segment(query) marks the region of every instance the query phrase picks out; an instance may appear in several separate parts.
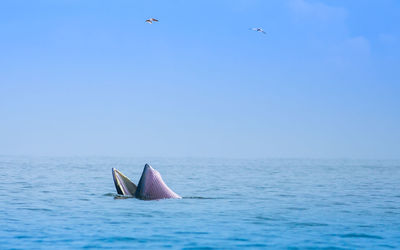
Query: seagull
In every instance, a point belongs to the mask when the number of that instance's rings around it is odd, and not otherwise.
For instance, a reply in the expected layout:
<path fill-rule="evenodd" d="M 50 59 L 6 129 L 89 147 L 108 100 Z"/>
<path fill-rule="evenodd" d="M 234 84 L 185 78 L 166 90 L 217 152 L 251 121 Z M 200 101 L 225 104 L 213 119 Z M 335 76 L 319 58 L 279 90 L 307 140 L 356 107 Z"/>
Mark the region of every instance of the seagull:
<path fill-rule="evenodd" d="M 263 34 L 267 34 L 266 33 L 262 28 L 252 28 L 249 30 L 251 30 L 263 33 Z"/>
<path fill-rule="evenodd" d="M 144 22 L 151 24 L 154 22 L 152 21 L 157 22 L 158 22 L 158 20 L 154 18 L 149 18 L 151 19 L 148 19 Z"/>

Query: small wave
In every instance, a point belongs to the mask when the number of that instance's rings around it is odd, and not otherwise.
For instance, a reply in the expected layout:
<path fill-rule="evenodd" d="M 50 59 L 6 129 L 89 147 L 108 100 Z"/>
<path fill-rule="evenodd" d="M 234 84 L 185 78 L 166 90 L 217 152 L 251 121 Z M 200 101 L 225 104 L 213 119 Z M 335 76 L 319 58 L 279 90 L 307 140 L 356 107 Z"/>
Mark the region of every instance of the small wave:
<path fill-rule="evenodd" d="M 257 248 L 266 248 L 267 246 L 266 244 L 260 243 L 251 243 L 253 244 L 249 244 L 239 245 L 242 247 Z"/>
<path fill-rule="evenodd" d="M 197 231 L 199 232 L 195 231 L 177 231 L 173 233 L 176 234 L 181 234 L 186 235 L 190 234 L 199 235 L 207 235 L 208 233 L 209 232 L 205 232 Z"/>
<path fill-rule="evenodd" d="M 286 209 L 290 210 L 294 210 L 299 211 L 307 210 L 307 208 L 299 207 L 287 207 Z"/>
<path fill-rule="evenodd" d="M 117 194 L 115 196 L 114 194 L 114 199 L 125 199 L 136 198 L 133 196 L 121 195 Z"/>
<path fill-rule="evenodd" d="M 337 235 L 343 238 L 363 238 L 378 239 L 382 239 L 384 238 L 376 235 L 365 234 L 359 233 L 351 233 L 349 234 L 345 234 Z"/>
<path fill-rule="evenodd" d="M 310 222 L 297 222 L 293 223 L 288 223 L 294 226 L 307 227 L 318 227 L 329 226 L 329 225 L 324 223 Z"/>
<path fill-rule="evenodd" d="M 247 242 L 250 240 L 246 238 L 232 237 L 233 238 L 228 238 L 228 240 L 236 241 L 243 242 Z"/>
<path fill-rule="evenodd" d="M 129 241 L 138 241 L 138 239 L 134 237 L 124 236 L 115 236 L 115 237 L 99 238 L 98 240 L 105 242 L 113 242 L 126 241 L 124 242 Z"/>
<path fill-rule="evenodd" d="M 50 212 L 52 211 L 52 209 L 44 208 L 35 208 L 27 207 L 23 207 L 21 208 L 16 208 L 19 209 L 24 210 L 35 211 Z"/>
<path fill-rule="evenodd" d="M 113 193 L 107 193 L 102 196 L 115 196 L 117 194 Z"/>
<path fill-rule="evenodd" d="M 107 193 L 102 196 L 113 197 L 115 198 L 113 199 L 123 199 L 134 198 L 134 196 L 123 195 L 112 193 Z"/>
<path fill-rule="evenodd" d="M 27 239 L 32 237 L 25 235 L 18 235 L 13 238 L 20 239 Z"/>
<path fill-rule="evenodd" d="M 182 197 L 182 199 L 223 199 L 221 198 L 211 197 L 207 197 L 193 196 L 190 196 L 186 197 Z"/>
<path fill-rule="evenodd" d="M 275 218 L 262 216 L 256 216 L 255 219 L 265 221 L 277 221 L 281 220 L 279 218 Z"/>

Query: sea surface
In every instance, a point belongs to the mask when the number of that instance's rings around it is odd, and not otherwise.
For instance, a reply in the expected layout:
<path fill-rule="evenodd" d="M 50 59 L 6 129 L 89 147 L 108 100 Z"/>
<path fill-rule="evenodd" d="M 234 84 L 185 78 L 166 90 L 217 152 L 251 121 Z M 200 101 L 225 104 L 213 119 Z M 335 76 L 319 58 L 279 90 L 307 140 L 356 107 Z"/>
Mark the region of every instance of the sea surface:
<path fill-rule="evenodd" d="M 275 159 L 261 160 L 247 159 L 219 159 L 119 158 L 93 157 L 89 158 L 13 157 L 1 156 L 0 164 L 0 249 L 39 249 L 113 248 L 117 249 L 170 248 L 184 249 L 209 248 L 225 249 L 244 248 L 301 248 L 372 249 L 400 248 L 400 161 L 390 160 L 341 160 Z M 111 174 L 111 167 L 117 168 L 134 182 L 138 182 L 145 163 L 149 163 L 158 170 L 169 187 L 185 198 L 176 200 L 145 201 L 117 196 Z"/>

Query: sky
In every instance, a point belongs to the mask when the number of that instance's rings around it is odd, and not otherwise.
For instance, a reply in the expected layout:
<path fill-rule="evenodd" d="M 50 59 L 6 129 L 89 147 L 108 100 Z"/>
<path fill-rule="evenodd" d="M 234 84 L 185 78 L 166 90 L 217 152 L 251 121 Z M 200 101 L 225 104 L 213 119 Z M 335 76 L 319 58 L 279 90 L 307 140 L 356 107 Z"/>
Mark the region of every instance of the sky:
<path fill-rule="evenodd" d="M 270 0 L 170 0 L 135 1 L 129 0 L 57 0 L 6 0 L 0 2 L 0 155 L 68 156 L 180 157 L 273 158 L 368 158 L 385 159 L 400 158 L 400 14 L 400 1 L 394 0 L 365 1 L 361 0 Z M 261 26 L 267 34 L 258 33 L 248 29 Z M 152 17 L 161 21 L 150 25 L 143 21 Z"/>

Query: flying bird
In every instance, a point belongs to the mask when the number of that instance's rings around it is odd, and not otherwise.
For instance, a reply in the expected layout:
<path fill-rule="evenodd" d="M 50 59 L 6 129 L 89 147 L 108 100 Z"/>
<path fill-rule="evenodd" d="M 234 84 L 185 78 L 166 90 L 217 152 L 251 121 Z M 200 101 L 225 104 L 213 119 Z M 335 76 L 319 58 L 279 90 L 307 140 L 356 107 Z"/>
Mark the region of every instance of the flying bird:
<path fill-rule="evenodd" d="M 148 19 L 144 22 L 151 24 L 154 22 L 152 21 L 156 22 L 160 21 L 154 18 L 149 18 L 151 19 Z"/>
<path fill-rule="evenodd" d="M 261 28 L 252 28 L 249 30 L 251 30 L 258 32 L 262 32 L 260 33 L 266 34 L 266 32 Z"/>

